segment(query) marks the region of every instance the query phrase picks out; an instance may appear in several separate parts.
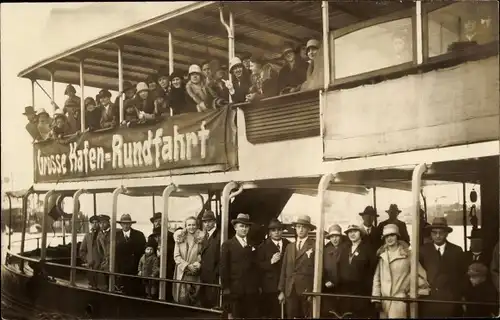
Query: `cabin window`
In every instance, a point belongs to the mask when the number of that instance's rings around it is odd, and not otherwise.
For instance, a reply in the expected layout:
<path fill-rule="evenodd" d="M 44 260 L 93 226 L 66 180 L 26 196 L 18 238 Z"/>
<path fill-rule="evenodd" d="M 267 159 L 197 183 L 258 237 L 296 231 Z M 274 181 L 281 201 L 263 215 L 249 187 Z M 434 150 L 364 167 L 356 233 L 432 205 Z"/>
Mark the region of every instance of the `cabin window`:
<path fill-rule="evenodd" d="M 483 45 L 494 41 L 498 41 L 498 10 L 496 1 L 472 2 L 465 2 L 455 3 L 433 11 L 428 14 L 428 25 L 429 57 L 441 55 L 454 50 L 458 50 L 473 45 Z"/>
<path fill-rule="evenodd" d="M 413 61 L 412 19 L 409 17 L 375 25 L 349 33 L 335 39 L 335 76 L 337 79 L 356 75 L 397 65 Z"/>

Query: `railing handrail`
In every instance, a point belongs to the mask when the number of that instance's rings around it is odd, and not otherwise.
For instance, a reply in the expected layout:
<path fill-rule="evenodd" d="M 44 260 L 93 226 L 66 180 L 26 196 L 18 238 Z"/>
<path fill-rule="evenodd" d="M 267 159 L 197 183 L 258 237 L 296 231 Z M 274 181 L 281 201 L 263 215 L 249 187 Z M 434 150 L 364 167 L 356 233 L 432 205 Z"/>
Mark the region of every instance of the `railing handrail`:
<path fill-rule="evenodd" d="M 358 295 L 348 294 L 322 293 L 318 292 L 304 292 L 303 295 L 310 296 L 332 297 L 343 298 L 354 298 L 374 300 L 396 301 L 407 302 L 414 302 L 437 303 L 455 304 L 464 305 L 480 305 L 497 306 L 499 303 L 489 302 L 477 302 L 450 300 L 436 300 L 416 298 L 403 298 L 397 297 L 375 296 Z"/>
<path fill-rule="evenodd" d="M 211 284 L 191 281 L 179 280 L 164 278 L 149 277 L 134 275 L 106 271 L 104 270 L 92 269 L 81 267 L 72 267 L 68 265 L 45 261 L 42 262 L 41 260 L 27 257 L 23 256 L 7 251 L 7 257 L 10 256 L 26 261 L 35 263 L 42 264 L 49 266 L 58 267 L 75 270 L 81 270 L 79 271 L 89 272 L 89 271 L 101 274 L 111 275 L 124 277 L 135 278 L 143 280 L 150 280 L 166 282 L 187 284 L 198 285 L 208 287 L 221 288 L 221 285 L 217 284 Z"/>

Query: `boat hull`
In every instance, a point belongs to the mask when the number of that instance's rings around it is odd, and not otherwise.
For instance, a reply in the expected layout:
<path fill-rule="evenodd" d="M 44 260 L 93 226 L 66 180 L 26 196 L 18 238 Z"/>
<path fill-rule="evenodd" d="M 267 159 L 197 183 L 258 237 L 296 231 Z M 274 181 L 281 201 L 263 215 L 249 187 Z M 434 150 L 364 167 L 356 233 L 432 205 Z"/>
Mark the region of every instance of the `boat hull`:
<path fill-rule="evenodd" d="M 186 318 L 217 319 L 221 317 L 218 313 L 194 309 L 167 303 L 126 296 L 76 287 L 68 286 L 39 279 L 25 275 L 2 264 L 1 278 L 2 312 L 2 319 L 40 319 L 40 314 L 57 314 L 63 319 L 177 319 Z"/>

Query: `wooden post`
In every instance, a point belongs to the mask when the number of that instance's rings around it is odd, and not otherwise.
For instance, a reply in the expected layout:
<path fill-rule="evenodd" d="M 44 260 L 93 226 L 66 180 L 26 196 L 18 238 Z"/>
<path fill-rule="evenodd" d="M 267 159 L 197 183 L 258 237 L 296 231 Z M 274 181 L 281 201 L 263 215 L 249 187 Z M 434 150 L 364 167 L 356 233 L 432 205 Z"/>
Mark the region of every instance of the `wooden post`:
<path fill-rule="evenodd" d="M 124 112 L 123 81 L 123 69 L 122 52 L 122 48 L 119 44 L 118 47 L 118 67 L 119 87 L 119 123 L 121 124 L 124 120 Z"/>
<path fill-rule="evenodd" d="M 84 61 L 82 58 L 80 61 L 80 89 L 81 101 L 80 108 L 81 108 L 80 112 L 81 122 L 81 129 L 82 133 L 86 129 L 85 124 L 85 106 L 84 102 L 85 98 L 84 93 L 84 85 L 85 87 L 84 80 Z"/>

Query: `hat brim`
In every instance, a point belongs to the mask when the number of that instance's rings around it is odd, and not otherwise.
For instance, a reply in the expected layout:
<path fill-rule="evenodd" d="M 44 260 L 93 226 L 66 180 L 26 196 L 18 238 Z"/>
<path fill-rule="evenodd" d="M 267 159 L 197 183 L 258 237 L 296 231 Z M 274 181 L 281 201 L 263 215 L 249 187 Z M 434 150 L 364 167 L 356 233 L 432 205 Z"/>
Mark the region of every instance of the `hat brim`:
<path fill-rule="evenodd" d="M 96 216 L 93 216 L 89 218 L 89 222 L 91 223 L 95 221 L 99 222 L 100 220 L 100 218 Z"/>
<path fill-rule="evenodd" d="M 359 214 L 360 216 L 367 215 L 373 216 L 375 217 L 379 217 L 379 215 L 375 213 L 368 213 L 360 212 Z"/>
<path fill-rule="evenodd" d="M 331 234 L 327 234 L 326 237 L 328 239 L 334 236 L 344 236 L 340 233 L 329 233 Z"/>
<path fill-rule="evenodd" d="M 245 220 L 237 219 L 233 219 L 231 222 L 231 223 L 233 226 L 237 223 L 245 224 L 246 225 L 252 225 L 253 223 L 249 221 Z"/>
<path fill-rule="evenodd" d="M 310 223 L 300 222 L 293 222 L 292 225 L 294 227 L 298 224 L 304 225 L 309 227 L 312 229 L 310 230 L 315 230 L 316 228 L 316 226 Z"/>
<path fill-rule="evenodd" d="M 160 219 L 161 219 L 161 216 L 158 216 L 150 218 L 150 222 L 153 223 L 154 223 L 155 220 Z"/>
<path fill-rule="evenodd" d="M 358 232 L 362 233 L 362 230 L 359 228 L 351 228 L 344 231 L 344 232 L 347 236 L 349 232 L 352 231 L 360 231 Z"/>
<path fill-rule="evenodd" d="M 120 220 L 116 222 L 121 224 L 122 223 L 127 223 L 134 224 L 137 222 L 135 221 L 124 221 Z"/>
<path fill-rule="evenodd" d="M 387 210 L 384 212 L 389 213 L 395 212 L 396 213 L 401 213 L 402 211 L 398 209 L 399 210 Z"/>
<path fill-rule="evenodd" d="M 286 227 L 283 225 L 269 225 L 268 228 L 268 230 L 277 229 L 283 229 Z"/>
<path fill-rule="evenodd" d="M 239 66 L 243 66 L 243 63 L 239 63 L 232 65 L 229 69 L 230 73 L 235 67 Z"/>
<path fill-rule="evenodd" d="M 440 229 L 448 231 L 448 233 L 454 232 L 453 231 L 453 229 L 451 227 L 447 226 L 436 226 L 428 225 L 423 228 L 429 230 L 436 229 Z"/>

